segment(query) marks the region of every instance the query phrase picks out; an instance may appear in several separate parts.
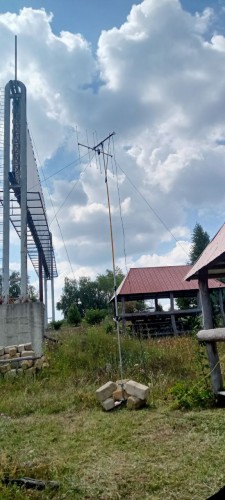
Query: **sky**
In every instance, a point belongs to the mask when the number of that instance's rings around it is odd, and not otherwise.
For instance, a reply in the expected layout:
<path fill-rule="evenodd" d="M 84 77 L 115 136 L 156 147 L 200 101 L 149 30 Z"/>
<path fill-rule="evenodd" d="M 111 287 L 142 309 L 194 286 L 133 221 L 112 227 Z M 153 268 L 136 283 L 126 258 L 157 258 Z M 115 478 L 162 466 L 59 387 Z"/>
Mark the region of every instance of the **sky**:
<path fill-rule="evenodd" d="M 14 34 L 18 35 L 18 77 L 27 87 L 28 124 L 30 129 L 45 196 L 48 218 L 53 235 L 59 277 L 55 280 L 56 300 L 60 297 L 65 277 L 94 276 L 112 267 L 106 194 L 102 162 L 77 143 L 93 145 L 115 131 L 115 135 L 106 148 L 114 156 L 108 160 L 108 173 L 116 262 L 125 271 L 131 267 L 183 264 L 187 262 L 193 228 L 198 221 L 212 238 L 224 221 L 225 199 L 225 0 L 146 0 L 134 2 L 127 0 L 32 0 L 0 0 L 0 87 L 14 77 Z M 11 266 L 16 268 L 16 239 L 12 236 L 11 253 Z M 35 281 L 29 266 L 30 278 Z"/>

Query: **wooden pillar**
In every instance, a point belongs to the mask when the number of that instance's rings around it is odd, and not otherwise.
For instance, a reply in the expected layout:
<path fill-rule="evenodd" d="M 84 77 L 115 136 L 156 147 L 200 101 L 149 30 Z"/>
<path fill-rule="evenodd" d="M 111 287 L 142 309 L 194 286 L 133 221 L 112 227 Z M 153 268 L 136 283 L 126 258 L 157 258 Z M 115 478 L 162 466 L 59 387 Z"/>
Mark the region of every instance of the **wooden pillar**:
<path fill-rule="evenodd" d="M 206 342 L 206 347 L 209 363 L 211 380 L 213 391 L 216 395 L 223 387 L 223 383 L 220 365 L 219 356 L 218 354 L 216 342 Z"/>
<path fill-rule="evenodd" d="M 222 316 L 223 326 L 225 326 L 225 316 L 223 304 L 223 289 L 219 289 L 218 292 L 219 297 L 219 301 L 221 316 Z"/>
<path fill-rule="evenodd" d="M 176 336 L 177 334 L 178 333 L 176 324 L 175 315 L 171 313 L 174 311 L 174 298 L 173 293 L 170 293 L 170 304 L 171 318 L 171 322 L 173 331 Z"/>
<path fill-rule="evenodd" d="M 210 299 L 208 285 L 208 271 L 209 270 L 205 269 L 199 272 L 199 276 L 198 281 L 202 308 L 203 322 L 203 328 L 206 329 L 213 329 L 212 310 Z"/>
<path fill-rule="evenodd" d="M 126 333 L 126 326 L 125 311 L 125 298 L 126 297 L 122 296 L 122 301 L 121 299 L 122 303 L 122 329 L 123 333 Z"/>
<path fill-rule="evenodd" d="M 212 309 L 208 287 L 208 270 L 204 269 L 199 272 L 199 277 L 198 281 L 200 293 L 202 307 L 203 321 L 203 326 L 205 330 L 213 329 Z M 213 342 L 207 342 L 206 345 L 207 352 L 210 368 L 210 373 L 213 390 L 215 394 L 222 389 L 223 384 L 221 371 L 219 359 L 216 342 L 212 341 Z"/>
<path fill-rule="evenodd" d="M 158 311 L 158 297 L 155 297 L 155 311 Z"/>

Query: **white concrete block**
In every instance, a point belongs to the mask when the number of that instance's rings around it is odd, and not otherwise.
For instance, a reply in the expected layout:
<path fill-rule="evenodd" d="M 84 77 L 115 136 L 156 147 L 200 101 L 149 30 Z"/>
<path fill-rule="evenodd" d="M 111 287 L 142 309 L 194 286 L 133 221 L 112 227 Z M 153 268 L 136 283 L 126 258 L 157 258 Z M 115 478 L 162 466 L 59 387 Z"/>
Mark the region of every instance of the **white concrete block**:
<path fill-rule="evenodd" d="M 115 382 L 109 381 L 98 389 L 96 391 L 96 396 L 99 401 L 102 402 L 111 397 L 113 393 L 117 388 L 117 386 Z"/>
<path fill-rule="evenodd" d="M 115 403 L 113 398 L 107 398 L 106 400 L 101 403 L 103 408 L 104 408 L 105 411 L 109 411 L 113 409 L 115 407 Z"/>
<path fill-rule="evenodd" d="M 20 353 L 25 350 L 24 345 L 25 344 L 21 344 L 17 346 L 19 347 L 17 349 L 19 353 Z"/>
<path fill-rule="evenodd" d="M 146 400 L 149 395 L 149 387 L 143 384 L 131 380 L 127 382 L 125 386 L 125 389 L 128 395 L 133 396 L 142 400 Z"/>
<path fill-rule="evenodd" d="M 33 357 L 35 356 L 35 352 L 33 350 L 31 351 L 27 351 L 25 350 L 21 352 L 21 358 L 24 357 L 29 357 L 27 356 Z"/>
<path fill-rule="evenodd" d="M 8 352 L 11 358 L 15 357 L 17 352 L 17 347 L 12 347 L 8 350 L 10 351 Z"/>
<path fill-rule="evenodd" d="M 0 356 L 3 356 L 5 352 L 4 347 L 0 347 Z"/>

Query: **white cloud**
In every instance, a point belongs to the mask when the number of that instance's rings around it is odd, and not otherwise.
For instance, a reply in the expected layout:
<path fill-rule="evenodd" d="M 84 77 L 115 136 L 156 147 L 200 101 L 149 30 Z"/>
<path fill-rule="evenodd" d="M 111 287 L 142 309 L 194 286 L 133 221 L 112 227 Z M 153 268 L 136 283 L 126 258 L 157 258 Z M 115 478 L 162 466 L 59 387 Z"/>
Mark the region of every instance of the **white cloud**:
<path fill-rule="evenodd" d="M 186 261 L 191 229 L 189 215 L 191 211 L 191 222 L 211 210 L 218 219 L 223 217 L 225 170 L 225 85 L 225 33 L 214 33 L 211 40 L 208 33 L 213 31 L 214 15 L 212 8 L 193 15 L 184 10 L 178 0 L 144 0 L 141 4 L 134 6 L 122 26 L 101 33 L 96 56 L 88 41 L 80 34 L 63 31 L 56 37 L 51 28 L 52 15 L 43 10 L 23 8 L 19 14 L 0 14 L 0 50 L 1 62 L 0 78 L 3 84 L 13 76 L 13 33 L 18 32 L 19 58 L 19 76 L 28 88 L 28 115 L 31 128 L 41 158 L 52 158 L 60 146 L 75 148 L 76 141 L 75 126 L 79 128 L 81 142 L 96 142 L 116 129 L 115 149 L 118 162 L 119 190 L 128 262 L 138 265 L 159 265 L 163 262 L 178 263 L 182 262 L 182 248 L 177 244 L 169 254 L 164 244 L 172 241 L 171 231 L 178 240 L 185 240 L 183 257 Z M 78 171 L 77 167 L 70 168 L 71 183 L 64 177 L 51 182 L 53 209 L 48 194 L 46 200 L 50 222 L 58 214 L 52 225 L 60 276 L 71 271 L 66 263 L 64 241 L 76 272 L 91 274 L 110 266 L 109 226 L 104 178 L 97 161 L 93 159 L 91 166 L 87 168 L 75 187 Z M 115 166 L 109 161 L 110 172 L 108 176 L 117 262 L 122 262 L 124 245 L 119 206 Z M 64 242 L 59 232 L 58 221 L 62 229 Z M 162 244 L 164 255 L 158 255 Z"/>

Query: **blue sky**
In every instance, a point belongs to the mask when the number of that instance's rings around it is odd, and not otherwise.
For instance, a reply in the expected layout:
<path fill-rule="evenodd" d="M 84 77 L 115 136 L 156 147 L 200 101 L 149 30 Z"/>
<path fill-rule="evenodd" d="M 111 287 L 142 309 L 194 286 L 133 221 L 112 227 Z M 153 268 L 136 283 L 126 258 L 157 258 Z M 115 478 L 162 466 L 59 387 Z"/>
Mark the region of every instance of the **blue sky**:
<path fill-rule="evenodd" d="M 27 86 L 28 120 L 37 151 L 36 155 L 43 168 L 48 187 L 43 183 L 49 220 L 58 214 L 52 225 L 59 275 L 56 285 L 59 297 L 65 276 L 95 275 L 111 266 L 108 221 L 104 179 L 94 158 L 89 167 L 87 159 L 78 162 L 77 129 L 80 142 L 93 142 L 116 130 L 115 149 L 119 178 L 110 164 L 109 180 L 117 264 L 124 268 L 124 245 L 118 198 L 118 185 L 126 240 L 125 242 L 128 266 L 179 264 L 187 262 L 191 236 L 195 221 L 200 222 L 212 237 L 224 221 L 225 211 L 224 183 L 225 179 L 225 42 L 224 33 L 225 1 L 142 0 L 132 8 L 133 2 L 129 0 L 58 0 L 34 1 L 0 0 L 0 56 L 2 63 L 0 71 L 0 85 L 4 85 L 13 76 L 13 36 L 18 34 L 18 65 L 19 77 Z M 58 225 L 60 225 L 73 270 L 69 263 Z"/>

